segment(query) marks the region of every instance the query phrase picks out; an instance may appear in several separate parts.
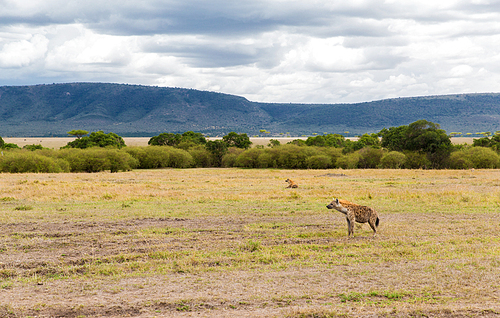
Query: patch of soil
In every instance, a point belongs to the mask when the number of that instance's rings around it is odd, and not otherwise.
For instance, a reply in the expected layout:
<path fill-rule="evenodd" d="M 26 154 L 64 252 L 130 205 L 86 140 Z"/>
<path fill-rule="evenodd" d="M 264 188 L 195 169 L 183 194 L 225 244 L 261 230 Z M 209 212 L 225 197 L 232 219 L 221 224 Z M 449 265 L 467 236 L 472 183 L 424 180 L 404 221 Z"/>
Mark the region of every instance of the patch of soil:
<path fill-rule="evenodd" d="M 445 299 L 454 297 L 453 291 L 444 291 L 434 303 L 423 303 L 409 299 L 396 309 L 375 296 L 373 304 L 353 301 L 347 302 L 338 295 L 346 291 L 365 290 L 384 290 L 389 286 L 395 290 L 404 290 L 409 278 L 414 287 L 427 283 L 420 277 L 405 278 L 404 275 L 430 266 L 429 262 L 421 261 L 408 264 L 386 263 L 382 266 L 366 263 L 320 268 L 269 268 L 265 270 L 210 270 L 198 272 L 167 271 L 162 275 L 137 272 L 115 278 L 112 274 L 96 278 L 87 275 L 96 259 L 102 263 L 109 259 L 117 263 L 119 258 L 154 252 L 202 249 L 213 244 L 225 244 L 230 247 L 252 237 L 244 231 L 245 226 L 254 223 L 269 223 L 286 224 L 298 221 L 292 217 L 210 217 L 191 219 L 169 218 L 151 218 L 106 222 L 76 222 L 16 223 L 0 225 L 2 237 L 0 248 L 0 317 L 263 317 L 454 317 L 499 317 L 500 306 L 493 296 L 481 300 L 480 307 L 474 299 L 463 302 L 446 304 Z M 332 237 L 294 238 L 283 241 L 279 238 L 262 240 L 262 244 L 335 244 L 347 240 Z M 331 226 L 331 214 L 308 216 L 303 229 L 312 228 L 323 231 Z M 430 215 L 407 215 L 392 214 L 384 217 L 387 222 L 403 221 L 424 223 L 432 220 Z M 172 229 L 187 229 L 192 236 L 170 236 Z M 351 244 L 364 244 L 368 238 L 358 235 Z M 152 229 L 156 231 L 165 231 L 164 235 L 147 236 Z M 373 272 L 377 275 L 357 274 Z"/>

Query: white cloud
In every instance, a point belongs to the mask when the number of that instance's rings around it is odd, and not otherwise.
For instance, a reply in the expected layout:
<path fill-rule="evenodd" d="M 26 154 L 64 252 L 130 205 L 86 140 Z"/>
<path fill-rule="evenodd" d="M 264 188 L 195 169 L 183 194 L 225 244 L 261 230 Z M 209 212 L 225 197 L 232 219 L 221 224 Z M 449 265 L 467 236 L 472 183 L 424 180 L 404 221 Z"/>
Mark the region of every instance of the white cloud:
<path fill-rule="evenodd" d="M 0 4 L 0 85 L 72 81 L 104 81 L 188 87 L 241 95 L 255 101 L 290 102 L 354 102 L 401 96 L 488 91 L 500 91 L 500 2 L 484 0 L 406 1 L 378 0 L 332 1 L 268 0 L 246 1 L 218 0 L 211 1 L 187 0 L 104 1 L 48 0 L 2 0 Z"/>
<path fill-rule="evenodd" d="M 29 66 L 29 65 L 38 60 L 42 59 L 47 51 L 48 41 L 43 35 L 36 34 L 32 36 L 27 40 L 22 40 L 10 42 L 3 45 L 0 52 L 0 67 L 5 68 L 17 68 Z"/>

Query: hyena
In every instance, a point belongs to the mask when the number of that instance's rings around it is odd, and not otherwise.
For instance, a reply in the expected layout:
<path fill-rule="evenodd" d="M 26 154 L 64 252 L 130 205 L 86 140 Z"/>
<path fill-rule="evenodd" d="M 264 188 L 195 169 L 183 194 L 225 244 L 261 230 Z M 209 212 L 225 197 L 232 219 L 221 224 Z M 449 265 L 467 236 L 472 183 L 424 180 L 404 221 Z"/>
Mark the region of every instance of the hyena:
<path fill-rule="evenodd" d="M 286 187 L 289 188 L 298 188 L 298 186 L 295 182 L 290 179 L 286 179 L 285 182 L 287 182 L 290 184 Z"/>
<path fill-rule="evenodd" d="M 363 223 L 368 222 L 370 226 L 374 232 L 374 237 L 376 234 L 376 228 L 379 224 L 379 220 L 377 212 L 372 208 L 366 206 L 362 206 L 345 200 L 334 199 L 331 203 L 327 205 L 327 209 L 334 209 L 346 215 L 348 226 L 348 237 L 354 236 L 354 222 Z"/>

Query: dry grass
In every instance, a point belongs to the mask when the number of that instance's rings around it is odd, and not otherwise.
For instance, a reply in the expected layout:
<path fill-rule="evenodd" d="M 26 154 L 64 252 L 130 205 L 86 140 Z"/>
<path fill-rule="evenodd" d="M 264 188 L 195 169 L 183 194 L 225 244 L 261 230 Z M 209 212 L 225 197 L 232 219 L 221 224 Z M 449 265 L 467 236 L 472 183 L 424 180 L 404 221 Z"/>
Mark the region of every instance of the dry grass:
<path fill-rule="evenodd" d="M 450 171 L 394 170 L 315 170 L 167 169 L 120 173 L 76 174 L 0 174 L 0 317 L 27 316 L 117 316 L 306 317 L 426 317 L 492 317 L 500 315 L 500 248 L 498 212 L 500 205 L 500 170 Z M 355 227 L 355 239 L 348 239 L 345 218 L 338 212 L 333 213 L 325 207 L 334 196 L 377 208 L 381 219 L 378 236 L 373 238 L 367 225 Z M 288 176 L 298 182 L 299 189 L 285 189 Z"/>
<path fill-rule="evenodd" d="M 12 143 L 16 144 L 21 148 L 26 145 L 41 145 L 46 148 L 53 149 L 59 149 L 75 139 L 74 137 L 53 137 L 49 138 L 45 137 L 3 137 L 4 141 L 7 143 Z M 251 140 L 254 146 L 260 145 L 266 147 L 269 143 L 270 139 L 278 139 L 282 145 L 296 139 L 308 139 L 305 137 L 273 137 L 269 138 L 261 137 L 252 137 Z M 128 146 L 148 146 L 149 137 L 124 137 L 125 144 Z M 451 139 L 453 144 L 472 144 L 474 138 L 464 137 L 456 137 Z M 221 138 L 209 138 L 212 140 Z M 356 139 L 355 137 L 350 139 Z"/>

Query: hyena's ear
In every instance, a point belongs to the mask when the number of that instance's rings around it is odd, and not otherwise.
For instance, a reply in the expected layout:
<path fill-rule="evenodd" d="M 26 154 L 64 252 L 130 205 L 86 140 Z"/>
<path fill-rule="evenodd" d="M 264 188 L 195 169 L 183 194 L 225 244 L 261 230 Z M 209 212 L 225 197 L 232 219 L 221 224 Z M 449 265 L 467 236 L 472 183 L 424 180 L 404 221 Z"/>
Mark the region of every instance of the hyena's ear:
<path fill-rule="evenodd" d="M 337 197 L 336 202 L 338 205 L 339 203 L 339 201 Z"/>

